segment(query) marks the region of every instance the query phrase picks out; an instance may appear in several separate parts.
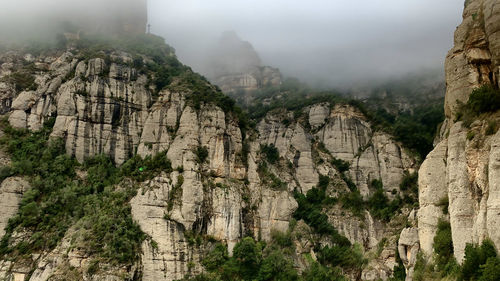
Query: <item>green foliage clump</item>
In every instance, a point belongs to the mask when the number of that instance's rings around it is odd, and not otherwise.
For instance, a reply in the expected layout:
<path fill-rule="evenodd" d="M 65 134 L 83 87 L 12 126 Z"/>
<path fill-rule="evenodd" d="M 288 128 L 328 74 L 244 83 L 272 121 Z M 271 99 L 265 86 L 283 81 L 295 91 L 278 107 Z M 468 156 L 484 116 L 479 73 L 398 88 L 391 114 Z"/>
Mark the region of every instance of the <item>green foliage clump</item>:
<path fill-rule="evenodd" d="M 350 163 L 346 161 L 340 159 L 334 158 L 333 158 L 331 162 L 336 168 L 340 173 L 343 173 L 349 170 L 350 168 Z"/>
<path fill-rule="evenodd" d="M 500 259 L 497 257 L 489 257 L 484 265 L 481 266 L 481 273 L 482 271 L 481 277 L 477 280 L 480 281 L 495 281 L 500 280 Z"/>
<path fill-rule="evenodd" d="M 494 112 L 500 109 L 500 90 L 496 89 L 490 85 L 484 85 L 472 91 L 466 104 L 459 102 L 458 105 L 458 111 L 456 117 L 456 121 L 463 121 L 463 125 L 469 128 L 473 121 L 480 115 L 484 113 Z M 490 132 L 494 130 L 496 126 L 492 126 L 492 128 L 490 128 Z"/>
<path fill-rule="evenodd" d="M 400 189 L 403 193 L 403 202 L 407 204 L 414 205 L 418 204 L 418 172 L 410 173 L 407 171 L 405 171 L 403 177 L 401 184 L 399 185 Z"/>
<path fill-rule="evenodd" d="M 460 280 L 500 280 L 499 270 L 492 267 L 499 263 L 497 253 L 493 243 L 489 240 L 484 240 L 480 246 L 471 244 L 467 244 L 465 250 L 465 258 L 461 267 Z"/>
<path fill-rule="evenodd" d="M 400 208 L 402 204 L 401 200 L 398 198 L 391 200 L 387 197 L 383 188 L 383 183 L 379 180 L 373 180 L 370 186 L 376 190 L 370 197 L 367 202 L 368 208 L 370 212 L 374 217 L 387 222 L 391 219 L 393 215 L 395 215 Z"/>
<path fill-rule="evenodd" d="M 497 122 L 493 120 L 494 121 L 489 121 L 485 132 L 486 135 L 492 135 L 496 133 L 498 129 L 498 127 Z"/>
<path fill-rule="evenodd" d="M 324 235 L 330 235 L 338 238 L 339 234 L 328 221 L 328 217 L 322 213 L 323 206 L 335 203 L 335 199 L 327 196 L 326 189 L 329 183 L 329 178 L 322 175 L 318 184 L 317 187 L 310 189 L 306 195 L 295 191 L 294 197 L 298 204 L 298 207 L 294 214 L 294 218 L 297 220 L 303 220 L 318 233 Z M 348 240 L 338 239 L 341 244 L 351 245 Z"/>
<path fill-rule="evenodd" d="M 365 203 L 362 196 L 360 192 L 356 188 L 356 190 L 343 194 L 339 197 L 339 199 L 342 205 L 342 207 L 346 209 L 351 211 L 354 215 L 361 218 L 364 217 Z"/>
<path fill-rule="evenodd" d="M 438 228 L 436 234 L 434 238 L 433 248 L 435 256 L 435 263 L 438 270 L 443 271 L 449 266 L 449 264 L 454 262 L 453 251 L 453 244 L 451 232 L 451 228 L 450 223 L 442 220 L 438 221 Z"/>
<path fill-rule="evenodd" d="M 472 112 L 476 115 L 487 112 L 494 112 L 500 109 L 500 91 L 494 88 L 490 85 L 484 85 L 481 87 L 476 89 L 472 92 L 466 105 Z"/>
<path fill-rule="evenodd" d="M 198 280 L 253 280 L 259 281 L 272 280 L 292 280 L 299 280 L 299 276 L 293 264 L 293 261 L 290 256 L 293 251 L 292 245 L 281 242 L 286 241 L 291 241 L 290 232 L 279 234 L 281 243 L 275 241 L 277 234 L 273 231 L 270 243 L 256 242 L 250 237 L 246 237 L 236 244 L 233 250 L 233 256 L 229 257 L 226 246 L 218 242 L 209 253 L 205 257 L 202 262 L 208 273 L 185 279 L 193 281 Z"/>
<path fill-rule="evenodd" d="M 331 247 L 327 246 L 321 249 L 319 253 L 319 261 L 323 264 L 327 264 L 331 265 L 338 266 L 346 270 L 355 270 L 360 268 L 367 262 L 364 258 L 361 246 L 357 244 L 353 247 L 347 246 L 335 246 Z"/>
<path fill-rule="evenodd" d="M 36 90 L 35 78 L 32 74 L 27 71 L 19 71 L 11 74 L 1 79 L 4 81 L 15 85 L 16 92 L 20 92 L 26 90 Z"/>
<path fill-rule="evenodd" d="M 153 156 L 147 156 L 143 159 L 140 155 L 136 155 L 125 162 L 120 168 L 120 176 L 128 177 L 140 182 L 151 179 L 163 171 L 163 172 L 170 173 L 173 171 L 170 160 L 166 157 L 166 150 Z"/>
<path fill-rule="evenodd" d="M 205 163 L 208 157 L 209 153 L 206 147 L 198 146 L 195 151 L 196 159 L 198 164 L 202 164 Z"/>
<path fill-rule="evenodd" d="M 263 155 L 265 155 L 265 159 L 271 164 L 275 164 L 279 159 L 280 157 L 278 149 L 273 145 L 262 145 L 261 143 L 260 150 Z"/>

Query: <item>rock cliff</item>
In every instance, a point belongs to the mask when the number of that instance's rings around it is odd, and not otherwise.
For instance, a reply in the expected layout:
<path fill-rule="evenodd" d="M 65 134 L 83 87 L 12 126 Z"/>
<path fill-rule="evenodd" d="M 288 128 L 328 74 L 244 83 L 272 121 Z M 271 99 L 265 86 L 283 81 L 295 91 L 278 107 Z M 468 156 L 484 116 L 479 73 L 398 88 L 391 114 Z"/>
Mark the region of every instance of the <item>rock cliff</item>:
<path fill-rule="evenodd" d="M 416 170 L 416 161 L 388 134 L 373 130 L 367 118 L 355 106 L 323 103 L 305 107 L 300 115 L 281 109 L 270 112 L 252 129 L 242 130 L 234 113 L 209 102 L 196 103 L 196 85 L 179 85 L 158 90 L 155 86 L 155 73 L 143 67 L 151 60 L 148 56 L 114 50 L 89 55 L 78 48 L 55 54 L 33 56 L 18 52 L 1 55 L 2 109 L 12 127 L 37 131 L 51 119 L 55 121 L 50 137 L 63 139 L 66 152 L 81 162 L 101 154 L 107 155 L 119 166 L 136 154 L 146 157 L 165 151 L 173 169 L 170 173 L 162 172 L 151 179 L 138 183 L 137 193 L 130 202 L 132 216 L 148 238 L 144 240 L 139 261 L 125 266 L 101 265 L 96 273 L 92 266 L 92 255 L 79 246 L 75 239 L 82 230 L 79 224 L 72 225 L 54 249 L 34 253 L 27 258 L 31 263 L 22 263 L 7 259 L 0 261 L 0 277 L 35 281 L 60 279 L 69 274 L 76 280 L 174 280 L 204 271 L 201 262 L 213 240 L 226 242 L 230 251 L 245 235 L 268 241 L 273 231 L 287 231 L 298 204 L 293 192 L 305 194 L 317 185 L 321 175 L 333 179 L 327 188 L 328 193 L 337 196 L 350 192 L 346 179 L 356 185 L 365 199 L 376 191 L 370 186 L 374 179 L 383 182 L 383 193 L 391 199 L 401 193 L 400 186 L 405 173 Z M 410 211 L 407 207 L 390 222 L 375 219 L 367 210 L 356 216 L 339 204 L 326 211 L 329 222 L 353 243 L 361 244 L 364 252 L 373 254 L 361 275 L 363 280 L 388 279 L 397 263 L 395 241 Z M 16 214 L 23 192 L 29 189 L 28 179 L 11 177 L 4 180 L 0 188 L 0 227 L 4 228 L 9 218 Z M 308 241 L 299 241 L 294 265 L 301 270 L 310 262 L 303 256 L 314 252 Z M 265 147 L 276 148 L 278 159 L 269 160 L 263 151 Z M 30 233 L 14 233 L 13 243 L 21 243 Z M 349 164 L 347 171 L 340 171 L 334 160 L 342 160 Z M 311 231 L 301 220 L 302 230 Z M 11 80 L 13 74 L 24 78 Z"/>
<path fill-rule="evenodd" d="M 418 233 L 421 249 L 429 258 L 432 254 L 433 239 L 436 233 L 439 220 L 449 220 L 451 226 L 454 254 L 458 262 L 462 262 L 464 258 L 464 250 L 467 243 L 480 243 L 485 239 L 491 239 L 498 248 L 500 243 L 498 211 L 500 207 L 498 196 L 498 160 L 500 135 L 492 125 L 488 132 L 486 128 L 498 121 L 498 113 L 492 113 L 478 118 L 469 125 L 459 118 L 463 110 L 460 104 L 466 104 L 473 90 L 483 85 L 499 86 L 500 44 L 500 4 L 494 0 L 471 0 L 465 2 L 462 24 L 458 27 L 455 33 L 454 47 L 448 53 L 445 65 L 447 87 L 445 101 L 446 120 L 441 128 L 436 147 L 426 158 L 419 171 L 419 188 Z"/>

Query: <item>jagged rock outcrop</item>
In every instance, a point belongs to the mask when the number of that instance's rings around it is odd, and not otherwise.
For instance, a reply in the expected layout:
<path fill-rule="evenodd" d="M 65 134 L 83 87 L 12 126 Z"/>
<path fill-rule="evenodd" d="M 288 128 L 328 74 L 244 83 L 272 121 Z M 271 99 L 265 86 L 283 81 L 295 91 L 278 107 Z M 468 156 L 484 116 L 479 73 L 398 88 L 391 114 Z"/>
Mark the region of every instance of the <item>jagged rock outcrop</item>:
<path fill-rule="evenodd" d="M 457 101 L 466 102 L 472 90 L 482 84 L 486 83 L 499 85 L 500 47 L 500 8 L 496 0 L 469 0 L 465 2 L 465 8 L 463 14 L 463 22 L 457 29 L 455 33 L 454 47 L 448 53 L 445 64 L 447 87 L 445 99 L 445 113 L 448 118 L 454 118 L 457 108 Z"/>
<path fill-rule="evenodd" d="M 424 253 L 430 256 L 434 237 L 439 219 L 450 220 L 454 252 L 457 262 L 463 261 L 466 243 L 479 243 L 487 238 L 492 240 L 498 248 L 500 244 L 498 211 L 500 207 L 497 191 L 499 187 L 498 176 L 499 133 L 486 132 L 486 128 L 490 122 L 498 122 L 498 114 L 491 114 L 487 120 L 479 119 L 473 122 L 468 128 L 456 118 L 460 111 L 459 102 L 466 103 L 472 91 L 484 84 L 499 87 L 500 43 L 500 4 L 494 0 L 470 0 L 465 2 L 462 24 L 455 31 L 455 44 L 448 54 L 445 65 L 447 86 L 445 102 L 445 113 L 447 118 L 440 132 L 439 142 L 423 163 L 419 172 L 419 191 L 420 209 L 418 213 L 418 230 L 421 247 Z M 443 214 L 444 207 L 448 209 L 449 214 Z"/>
<path fill-rule="evenodd" d="M 405 171 L 412 171 L 416 163 L 404 150 L 402 146 L 393 141 L 387 134 L 373 131 L 370 125 L 361 112 L 354 110 L 351 106 L 339 105 L 330 110 L 327 105 L 319 105 L 311 108 L 309 115 L 309 122 L 312 122 L 311 126 L 318 132 L 315 135 L 319 141 L 323 142 L 326 148 L 334 157 L 351 163 L 350 173 L 353 180 L 354 180 L 363 196 L 367 196 L 370 194 L 369 185 L 375 179 L 382 181 L 387 192 L 397 191 Z"/>
<path fill-rule="evenodd" d="M 336 157 L 350 163 L 350 169 L 344 175 L 353 179 L 365 197 L 371 195 L 370 181 L 381 180 L 388 196 L 398 194 L 403 172 L 415 169 L 416 161 L 386 133 L 373 131 L 368 120 L 353 106 L 321 104 L 306 107 L 301 117 L 284 109 L 271 112 L 244 136 L 234 115 L 210 103 L 193 104 L 190 92 L 168 88 L 158 91 L 152 86 L 148 70 L 131 67 L 134 55 L 122 52 L 110 52 L 108 56 L 82 57 L 78 50 L 74 49 L 52 57 L 42 56 L 32 59 L 32 63 L 46 65 L 44 69 L 33 74 L 35 87 L 6 95 L 5 110 L 9 112 L 8 120 L 13 127 L 38 130 L 51 119 L 55 119 L 51 137 L 64 140 L 66 152 L 81 161 L 100 154 L 109 155 L 118 166 L 136 154 L 144 157 L 165 151 L 173 169 L 171 173 L 163 172 L 152 179 L 138 184 L 138 194 L 130 201 L 132 217 L 148 237 L 143 243 L 140 261 L 126 268 L 103 264 L 95 275 L 87 274 L 93 257 L 77 247 L 72 237 L 79 236 L 80 227 L 71 228 L 56 248 L 33 258 L 36 262 L 31 267 L 6 261 L 0 262 L 0 277 L 27 278 L 32 281 L 40 281 L 71 274 L 82 280 L 115 280 L 117 276 L 135 277 L 142 276 L 142 280 L 174 280 L 204 272 L 200 262 L 214 240 L 226 242 L 230 251 L 242 237 L 251 236 L 257 239 L 269 240 L 273 231 L 286 231 L 298 204 L 293 196 L 295 191 L 305 193 L 317 185 L 321 174 L 333 180 L 328 186 L 328 193 L 334 196 L 350 191 L 332 161 Z M 388 279 L 396 262 L 395 240 L 403 224 L 395 222 L 390 225 L 373 218 L 370 213 L 357 217 L 338 206 L 327 212 L 329 222 L 352 242 L 360 244 L 365 251 L 380 251 L 362 274 L 364 280 Z M 315 255 L 310 240 L 303 236 L 297 243 L 296 267 L 301 270 L 310 262 L 301 254 Z M 26 60 L 24 55 L 12 54 L 10 71 L 17 72 Z M 265 146 L 276 147 L 279 156 L 276 162 L 269 162 L 262 151 Z M 0 199 L 15 186 L 11 177 L 2 184 Z M 300 221 L 296 230 L 311 234 L 311 230 Z M 15 213 L 13 209 L 0 217 L 3 223 Z M 15 89 L 15 85 L 6 83 L 6 88 Z M 403 218 L 410 211 L 403 210 Z M 390 241 L 380 246 L 381 241 Z"/>

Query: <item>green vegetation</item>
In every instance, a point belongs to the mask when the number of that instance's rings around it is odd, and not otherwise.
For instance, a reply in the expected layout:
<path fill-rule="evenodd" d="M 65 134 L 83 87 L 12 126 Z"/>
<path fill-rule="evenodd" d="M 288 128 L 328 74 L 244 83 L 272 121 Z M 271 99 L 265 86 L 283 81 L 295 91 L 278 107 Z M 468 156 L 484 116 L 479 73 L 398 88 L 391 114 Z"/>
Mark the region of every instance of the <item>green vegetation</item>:
<path fill-rule="evenodd" d="M 268 170 L 267 163 L 263 162 L 259 164 L 257 171 L 263 185 L 269 187 L 270 189 L 277 190 L 287 190 L 287 183 L 282 181 L 275 175 Z"/>
<path fill-rule="evenodd" d="M 392 217 L 397 214 L 406 202 L 399 197 L 399 195 L 392 200 L 387 197 L 383 188 L 382 182 L 378 180 L 373 180 L 371 183 L 371 189 L 375 190 L 369 198 L 365 202 L 357 188 L 350 192 L 342 194 L 339 198 L 343 208 L 349 210 L 356 216 L 363 218 L 365 210 L 369 210 L 372 216 L 384 222 L 389 222 Z"/>
<path fill-rule="evenodd" d="M 260 151 L 264 156 L 265 154 L 265 159 L 271 164 L 276 164 L 280 158 L 278 149 L 273 145 L 262 145 L 261 143 L 260 147 Z"/>
<path fill-rule="evenodd" d="M 494 88 L 490 85 L 483 85 L 483 86 L 472 91 L 466 104 L 459 102 L 458 105 L 458 111 L 455 117 L 456 121 L 463 121 L 463 125 L 468 128 L 472 123 L 475 120 L 482 114 L 494 112 L 498 111 L 500 108 L 500 90 Z M 496 125 L 493 120 L 488 126 L 487 130 L 487 134 L 492 134 L 497 131 Z"/>
<path fill-rule="evenodd" d="M 476 115 L 487 112 L 494 112 L 500 109 L 500 91 L 494 88 L 490 85 L 485 85 L 472 91 L 466 106 Z"/>
<path fill-rule="evenodd" d="M 331 162 L 336 168 L 340 173 L 343 173 L 349 170 L 350 168 L 350 163 L 346 161 L 340 160 L 342 159 L 333 158 L 333 159 Z"/>
<path fill-rule="evenodd" d="M 487 281 L 500 280 L 500 259 L 495 248 L 493 243 L 489 240 L 484 240 L 481 245 L 467 244 L 465 250 L 465 257 L 462 265 L 457 264 L 453 254 L 453 244 L 450 223 L 443 221 L 439 221 L 438 226 L 438 230 L 434 239 L 433 249 L 434 251 L 434 258 L 432 263 L 427 262 L 420 252 L 415 267 L 414 280 L 419 281 L 440 279 L 448 276 L 461 281 Z"/>
<path fill-rule="evenodd" d="M 418 207 L 418 172 L 410 173 L 407 171 L 405 171 L 403 177 L 402 181 L 400 185 L 400 190 L 402 191 L 403 195 L 403 201 L 405 204 L 412 205 L 415 207 Z"/>
<path fill-rule="evenodd" d="M 206 147 L 205 147 L 200 146 L 195 149 L 196 160 L 198 164 L 202 164 L 206 162 L 208 157 L 209 152 L 208 151 Z"/>
<path fill-rule="evenodd" d="M 333 246 L 327 246 L 319 249 L 319 260 L 322 266 L 339 266 L 345 270 L 356 271 L 361 269 L 365 262 L 361 249 L 357 245 L 353 246 L 348 239 L 340 234 L 328 221 L 328 216 L 323 213 L 323 208 L 336 203 L 337 199 L 327 196 L 326 191 L 330 181 L 328 177 L 324 176 L 320 176 L 319 182 L 316 188 L 309 190 L 306 195 L 296 192 L 294 196 L 299 205 L 294 214 L 295 220 L 303 220 L 317 233 L 329 238 Z"/>
<path fill-rule="evenodd" d="M 498 255 L 493 243 L 489 240 L 484 240 L 482 244 L 479 246 L 471 244 L 467 244 L 465 251 L 465 258 L 461 267 L 460 274 L 460 280 L 500 280 L 500 271 L 497 266 L 500 262 Z"/>
<path fill-rule="evenodd" d="M 256 242 L 248 236 L 234 246 L 233 252 L 233 256 L 229 257 L 226 246 L 220 243 L 215 244 L 213 248 L 205 257 L 202 262 L 207 272 L 198 276 L 192 277 L 188 276 L 183 280 L 255 280 L 259 281 L 270 280 L 299 280 L 299 276 L 293 264 L 292 255 L 294 251 L 290 230 L 286 233 L 272 232 L 271 241 L 267 244 L 260 242 Z"/>
<path fill-rule="evenodd" d="M 20 92 L 26 90 L 36 90 L 35 78 L 32 74 L 27 71 L 23 70 L 25 71 L 21 71 L 15 72 L 2 78 L 1 80 L 8 83 L 15 85 L 16 92 Z"/>
<path fill-rule="evenodd" d="M 392 217 L 401 208 L 402 202 L 400 198 L 398 197 L 392 200 L 388 199 L 383 188 L 382 182 L 378 180 L 373 180 L 370 186 L 376 190 L 368 200 L 367 202 L 368 208 L 373 217 L 380 219 L 380 220 L 388 222 Z"/>
<path fill-rule="evenodd" d="M 450 223 L 442 220 L 438 221 L 438 229 L 434 238 L 433 250 L 435 254 L 434 261 L 436 265 L 437 270 L 442 271 L 448 271 L 452 266 L 456 264 L 453 254 L 453 246 Z"/>
<path fill-rule="evenodd" d="M 42 130 L 35 132 L 14 129 L 4 123 L 3 128 L 5 135 L 0 142 L 11 155 L 12 163 L 10 167 L 3 167 L 3 176 L 17 175 L 28 177 L 32 188 L 24 194 L 18 214 L 10 220 L 6 229 L 6 234 L 0 242 L 0 257 L 17 260 L 42 251 L 49 251 L 55 248 L 71 227 L 75 234 L 77 246 L 100 261 L 116 264 L 129 264 L 135 261 L 139 256 L 142 241 L 146 238 L 144 234 L 132 219 L 129 201 L 136 193 L 136 187 L 133 181 L 124 181 L 124 177 L 139 181 L 151 178 L 161 171 L 171 172 L 170 163 L 163 154 L 143 159 L 137 156 L 125 163 L 121 168 L 117 168 L 107 156 L 98 156 L 88 160 L 81 166 L 73 158 L 66 155 L 63 141 L 56 139 L 49 139 L 53 120 L 47 122 Z M 13 244 L 14 233 L 27 231 L 33 234 Z M 84 180 L 76 175 L 77 170 L 85 171 L 87 175 Z"/>
<path fill-rule="evenodd" d="M 349 247 L 324 247 L 321 251 L 319 258 L 320 262 L 310 260 L 310 265 L 300 276 L 294 266 L 293 257 L 295 253 L 291 229 L 284 233 L 275 231 L 271 232 L 271 241 L 267 243 L 255 241 L 248 236 L 234 246 L 233 257 L 229 257 L 227 247 L 220 243 L 215 244 L 203 259 L 202 263 L 207 272 L 194 277 L 188 276 L 184 280 L 198 281 L 218 280 L 225 281 L 240 280 L 265 281 L 269 280 L 284 281 L 332 281 L 349 280 L 342 274 L 351 267 L 357 270 L 360 264 L 364 263 L 360 246 L 356 246 L 352 251 Z"/>
<path fill-rule="evenodd" d="M 485 132 L 486 135 L 492 135 L 496 133 L 498 129 L 498 126 L 496 121 L 494 119 L 493 121 L 489 121 Z"/>

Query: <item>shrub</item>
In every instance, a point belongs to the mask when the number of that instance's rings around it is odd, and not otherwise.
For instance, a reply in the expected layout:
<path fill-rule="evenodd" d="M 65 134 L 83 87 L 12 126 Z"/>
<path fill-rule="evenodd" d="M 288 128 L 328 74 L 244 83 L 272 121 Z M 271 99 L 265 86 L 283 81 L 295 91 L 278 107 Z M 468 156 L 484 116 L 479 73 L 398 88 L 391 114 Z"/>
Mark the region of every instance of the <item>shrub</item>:
<path fill-rule="evenodd" d="M 336 168 L 340 173 L 343 173 L 349 170 L 350 168 L 350 163 L 346 161 L 344 161 L 340 159 L 334 158 L 331 162 Z"/>
<path fill-rule="evenodd" d="M 202 164 L 205 163 L 208 157 L 208 151 L 206 147 L 199 146 L 195 151 L 196 159 L 198 164 Z"/>
<path fill-rule="evenodd" d="M 228 251 L 226 247 L 222 244 L 221 243 L 217 243 L 212 251 L 210 251 L 208 255 L 203 259 L 202 263 L 203 265 L 209 272 L 214 271 L 221 267 L 228 259 Z"/>
<path fill-rule="evenodd" d="M 496 281 L 500 280 L 500 259 L 496 257 L 491 257 L 487 259 L 486 264 L 482 265 L 481 268 L 481 277 L 477 280 L 480 281 Z"/>
<path fill-rule="evenodd" d="M 288 185 L 271 172 L 267 169 L 267 164 L 264 162 L 259 164 L 257 171 L 259 174 L 259 176 L 263 185 L 269 187 L 270 189 L 277 190 L 286 190 Z"/>
<path fill-rule="evenodd" d="M 261 153 L 265 155 L 266 160 L 271 164 L 275 164 L 279 159 L 280 158 L 278 149 L 273 145 L 272 144 L 270 145 L 261 145 L 260 147 Z"/>
<path fill-rule="evenodd" d="M 475 132 L 471 130 L 467 132 L 467 136 L 466 137 L 468 141 L 469 139 L 469 141 L 473 139 L 474 139 L 475 135 Z"/>
<path fill-rule="evenodd" d="M 343 276 L 341 270 L 338 268 L 331 268 L 324 266 L 317 262 L 312 262 L 311 266 L 304 271 L 301 278 L 305 281 L 345 281 L 350 280 Z"/>
<path fill-rule="evenodd" d="M 497 258 L 497 253 L 493 243 L 489 240 L 484 240 L 482 244 L 479 246 L 471 244 L 467 244 L 465 250 L 465 258 L 462 265 L 460 279 L 463 280 L 477 280 L 481 278 L 482 272 L 481 267 L 486 264 L 489 258 Z M 489 268 L 488 273 L 494 273 Z"/>
<path fill-rule="evenodd" d="M 3 79 L 15 85 L 16 91 L 19 92 L 25 90 L 36 90 L 35 77 L 28 72 L 20 71 L 19 72 L 15 72 Z"/>
<path fill-rule="evenodd" d="M 487 135 L 492 135 L 496 133 L 498 129 L 497 123 L 494 119 L 493 121 L 489 121 L 485 133 Z"/>
<path fill-rule="evenodd" d="M 288 280 L 292 281 L 300 279 L 299 278 L 296 269 L 295 271 L 293 260 L 290 258 L 285 257 L 282 251 L 277 249 L 272 251 L 263 259 L 259 269 L 258 278 L 257 280 Z"/>
<path fill-rule="evenodd" d="M 339 199 L 341 203 L 343 208 L 345 208 L 349 210 L 356 216 L 360 217 L 364 217 L 365 203 L 359 191 L 360 190 L 356 190 L 351 192 L 343 194 L 339 197 Z"/>
<path fill-rule="evenodd" d="M 438 270 L 443 271 L 448 263 L 453 259 L 453 244 L 451 232 L 451 228 L 450 223 L 442 220 L 440 220 L 438 224 L 438 228 L 436 234 L 434 238 L 433 248 L 435 256 L 435 262 Z"/>
<path fill-rule="evenodd" d="M 12 171 L 11 167 L 7 166 L 1 166 L 0 169 L 0 183 L 5 179 L 13 175 L 13 171 Z"/>
<path fill-rule="evenodd" d="M 492 112 L 496 111 L 500 109 L 500 92 L 498 89 L 494 89 L 491 85 L 483 85 L 483 86 L 472 91 L 472 92 L 467 103 L 467 107 L 476 115 L 487 112 Z"/>

